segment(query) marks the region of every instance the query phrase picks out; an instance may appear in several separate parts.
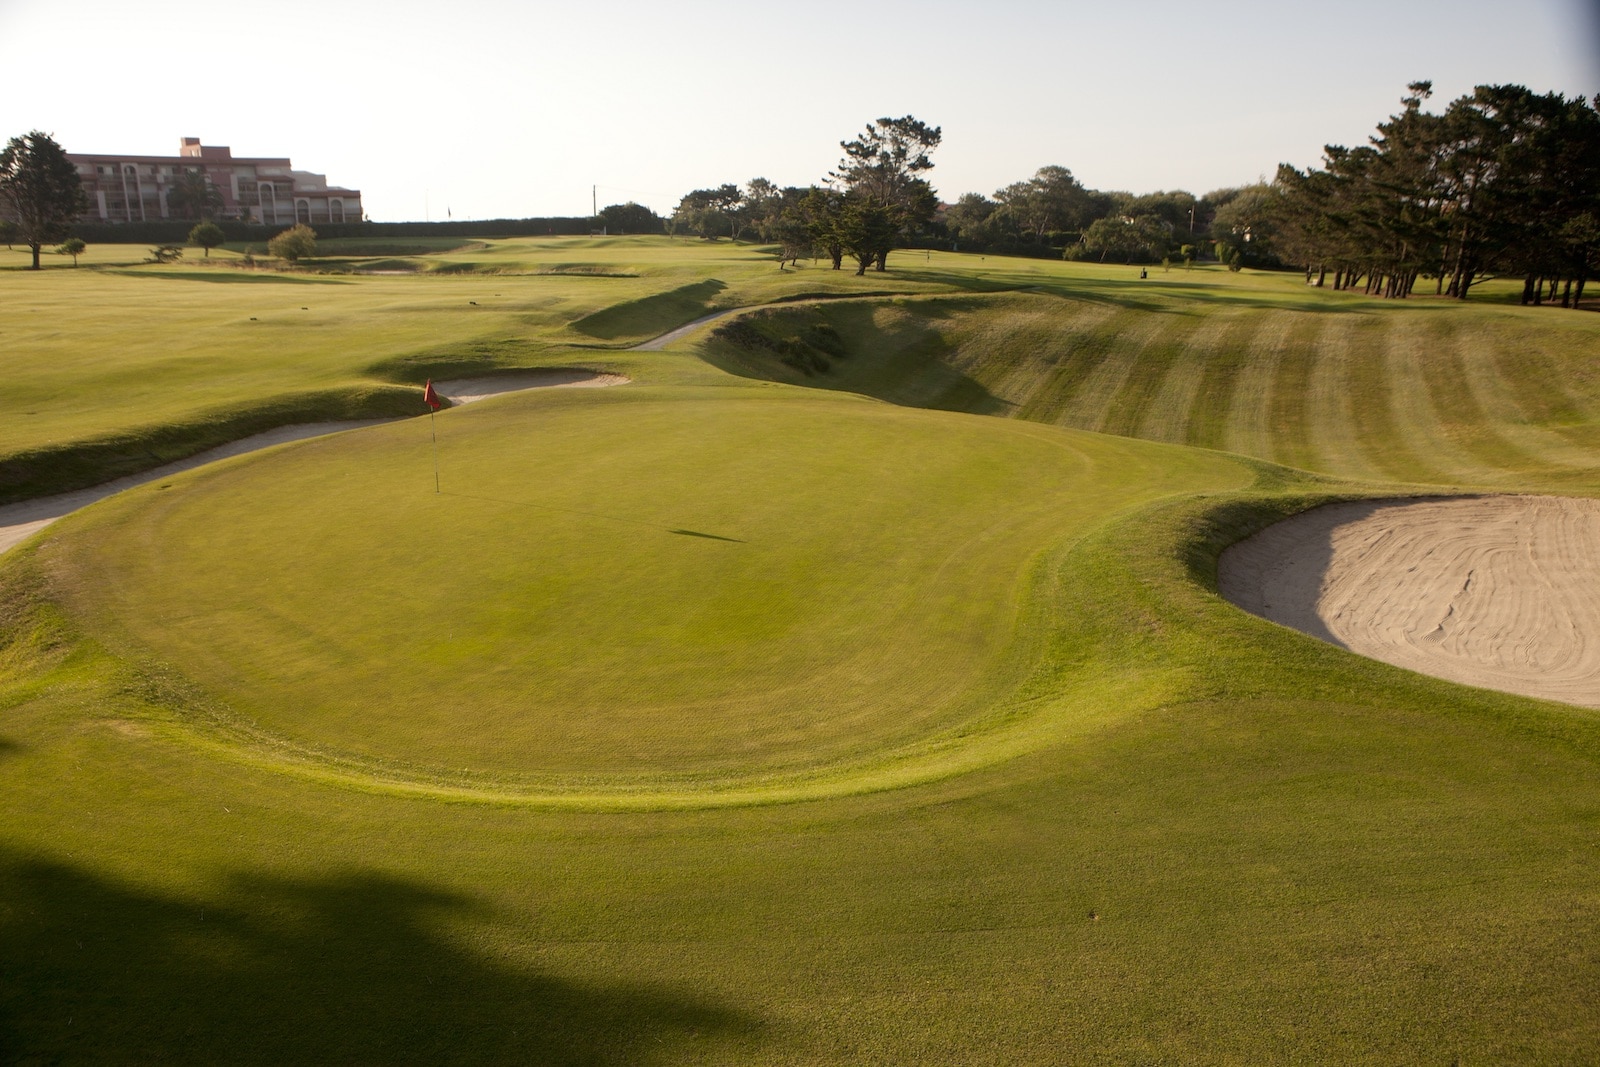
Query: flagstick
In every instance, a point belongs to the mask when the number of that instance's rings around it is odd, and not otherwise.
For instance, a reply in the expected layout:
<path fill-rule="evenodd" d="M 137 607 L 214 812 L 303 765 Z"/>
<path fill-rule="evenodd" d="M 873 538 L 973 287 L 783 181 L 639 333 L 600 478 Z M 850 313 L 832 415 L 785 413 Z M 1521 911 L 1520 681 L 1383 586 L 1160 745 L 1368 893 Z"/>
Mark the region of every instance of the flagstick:
<path fill-rule="evenodd" d="M 436 427 L 434 423 L 434 418 L 435 412 L 430 411 L 430 429 L 432 436 L 435 473 L 436 487 L 436 494 L 440 494 L 438 453 L 437 444 Z"/>

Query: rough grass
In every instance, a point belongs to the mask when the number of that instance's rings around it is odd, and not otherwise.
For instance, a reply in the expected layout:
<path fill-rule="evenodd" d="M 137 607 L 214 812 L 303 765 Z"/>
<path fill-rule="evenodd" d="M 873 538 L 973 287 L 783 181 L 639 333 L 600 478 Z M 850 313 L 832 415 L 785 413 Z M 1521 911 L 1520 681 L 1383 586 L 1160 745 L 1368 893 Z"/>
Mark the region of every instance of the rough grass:
<path fill-rule="evenodd" d="M 636 379 L 624 389 L 505 398 L 438 417 L 445 494 L 434 500 L 423 421 L 298 445 L 107 501 L 0 561 L 0 1046 L 11 1061 L 722 1063 L 1590 1062 L 1599 1056 L 1600 715 L 1461 687 L 1362 659 L 1231 609 L 1209 587 L 1221 545 L 1332 495 L 1394 492 L 1422 479 L 1595 493 L 1595 376 L 1590 316 L 1483 304 L 1395 306 L 1302 289 L 1296 279 L 1173 271 L 1140 284 L 1127 269 L 897 254 L 889 279 L 919 297 L 803 305 L 749 319 L 762 341 L 705 332 L 671 353 L 574 352 L 581 317 L 716 278 L 720 306 L 825 290 L 814 275 L 784 280 L 746 249 L 633 241 L 553 244 L 546 259 L 640 277 L 516 278 L 518 306 L 486 311 L 470 277 L 356 278 L 347 287 L 233 286 L 135 276 L 7 275 L 0 297 L 137 293 L 212 341 L 243 293 L 327 291 L 349 357 L 302 326 L 278 334 L 331 381 L 407 381 L 447 367 L 599 358 Z M 89 336 L 32 339 L 84 358 L 56 381 L 92 399 L 81 424 L 41 401 L 80 440 L 113 423 L 117 330 L 88 314 Z M 218 385 L 221 408 L 285 390 L 266 375 Z M 654 672 L 659 686 L 607 689 L 610 655 Z M 1236 450 L 1261 460 L 1069 431 L 1072 426 Z M 530 244 L 471 255 L 532 270 L 543 254 Z M 126 345 L 144 377 L 174 375 L 133 338 Z M 413 344 L 383 322 L 390 305 L 417 317 Z M 810 375 L 782 360 L 805 346 L 829 361 Z M 850 715 L 784 719 L 793 706 L 854 708 Z M 809 682 L 789 705 L 769 689 L 778 676 Z M 717 790 L 744 754 L 743 795 Z M 564 805 L 526 802 L 559 785 Z"/>

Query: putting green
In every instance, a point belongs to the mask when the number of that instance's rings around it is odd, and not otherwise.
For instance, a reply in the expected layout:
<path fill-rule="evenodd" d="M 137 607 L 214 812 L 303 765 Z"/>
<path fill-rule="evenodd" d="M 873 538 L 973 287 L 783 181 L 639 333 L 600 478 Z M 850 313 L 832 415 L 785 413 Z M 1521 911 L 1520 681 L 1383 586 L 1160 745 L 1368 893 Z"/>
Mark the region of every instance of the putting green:
<path fill-rule="evenodd" d="M 1225 457 L 1026 424 L 924 411 L 764 385 L 693 390 L 633 387 L 599 396 L 521 395 L 439 417 L 441 492 L 435 493 L 429 423 L 419 420 L 307 443 L 125 495 L 50 543 L 40 555 L 93 635 L 134 662 L 183 677 L 191 716 L 226 723 L 234 735 L 378 778 L 521 789 L 716 787 L 881 763 L 931 735 L 996 713 L 1034 665 L 1040 638 L 1017 624 L 1036 587 L 1035 561 L 1116 512 L 1167 493 L 1248 482 L 1247 468 Z"/>

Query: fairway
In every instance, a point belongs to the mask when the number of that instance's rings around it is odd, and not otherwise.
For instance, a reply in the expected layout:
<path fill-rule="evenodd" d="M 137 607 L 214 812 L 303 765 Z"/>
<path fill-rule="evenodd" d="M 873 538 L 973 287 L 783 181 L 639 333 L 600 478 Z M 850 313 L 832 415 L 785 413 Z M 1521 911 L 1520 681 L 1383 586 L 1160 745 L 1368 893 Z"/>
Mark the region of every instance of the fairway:
<path fill-rule="evenodd" d="M 24 338 L 26 408 L 0 436 L 0 475 L 11 500 L 66 490 L 306 417 L 413 416 L 165 475 L 64 517 L 0 557 L 0 1060 L 23 1062 L 525 1062 L 567 1064 L 1589 1062 L 1600 1049 L 1600 712 L 1457 684 L 1366 658 L 1237 609 L 1216 593 L 1222 550 L 1319 505 L 1486 491 L 1600 497 L 1600 330 L 1586 313 L 1507 306 L 1491 282 L 1471 302 L 1382 302 L 1306 288 L 1298 275 L 1154 270 L 918 251 L 862 278 L 809 263 L 780 275 L 770 251 L 732 242 L 561 238 L 365 249 L 406 270 L 344 250 L 328 269 L 259 280 L 229 252 L 177 270 L 84 258 L 89 269 L 0 274 L 0 309 Z M 473 402 L 424 418 L 420 384 L 487 375 Z M 634 347 L 720 309 L 742 308 L 647 352 Z M 620 388 L 507 389 L 595 376 Z"/>

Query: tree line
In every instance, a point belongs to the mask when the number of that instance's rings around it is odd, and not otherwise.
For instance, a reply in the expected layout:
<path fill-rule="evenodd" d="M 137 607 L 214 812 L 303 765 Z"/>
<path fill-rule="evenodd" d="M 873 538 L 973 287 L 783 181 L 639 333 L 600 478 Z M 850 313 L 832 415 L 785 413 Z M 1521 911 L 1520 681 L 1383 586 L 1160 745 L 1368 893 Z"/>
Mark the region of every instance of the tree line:
<path fill-rule="evenodd" d="M 1482 85 L 1435 114 L 1422 109 L 1433 88 L 1424 80 L 1410 84 L 1400 112 L 1381 124 L 1367 146 L 1327 146 L 1321 169 L 1280 164 L 1273 181 L 1216 190 L 1199 197 L 1182 190 L 1143 194 L 1087 189 L 1062 165 L 1049 165 L 988 195 L 973 192 L 943 204 L 927 178 L 943 133 L 911 115 L 879 118 L 841 146 L 842 155 L 820 184 L 782 188 L 764 178 L 691 190 L 666 220 L 637 203 L 607 206 L 595 221 L 609 232 L 693 234 L 708 240 L 751 238 L 773 245 L 781 267 L 803 257 L 826 256 L 835 270 L 851 259 L 858 274 L 884 270 L 895 247 L 927 247 L 1129 263 L 1215 258 L 1233 267 L 1301 267 L 1309 284 L 1351 289 L 1403 299 L 1425 278 L 1434 280 L 1436 293 L 1464 299 L 1483 277 L 1509 274 L 1524 279 L 1523 302 L 1576 306 L 1600 261 L 1600 101 L 1537 93 L 1517 85 Z M 0 238 L 23 240 L 37 257 L 43 243 L 60 239 L 86 205 L 74 169 L 54 140 L 37 131 L 11 141 L 0 155 Z M 178 213 L 208 219 L 221 199 L 195 174 L 171 193 Z M 549 232 L 571 220 L 536 220 Z"/>
<path fill-rule="evenodd" d="M 821 185 L 781 187 L 761 176 L 741 185 L 729 183 L 689 191 L 666 219 L 636 203 L 611 205 L 600 212 L 599 222 L 610 232 L 689 234 L 706 239 L 751 239 L 774 245 L 781 265 L 805 256 L 827 256 L 835 270 L 851 259 L 859 272 L 884 269 L 892 247 L 940 247 L 954 250 L 1126 263 L 1217 257 L 1234 265 L 1277 265 L 1251 249 L 1240 222 L 1264 187 L 1223 188 L 1199 197 L 1181 190 L 1139 194 L 1086 188 L 1062 165 L 1043 166 L 1030 178 L 1009 184 L 992 194 L 969 193 L 943 204 L 926 178 L 942 131 L 909 116 L 877 119 L 853 140 L 839 142 L 844 155 Z"/>
<path fill-rule="evenodd" d="M 1522 303 L 1558 302 L 1575 308 L 1600 260 L 1600 99 L 1567 99 L 1559 93 L 1535 94 L 1521 85 L 1482 85 L 1435 114 L 1422 110 L 1433 86 L 1425 81 L 1410 84 L 1400 112 L 1378 126 L 1369 146 L 1328 146 L 1321 169 L 1281 165 L 1258 219 L 1278 257 L 1303 267 L 1309 284 L 1322 285 L 1332 272 L 1335 288 L 1363 287 L 1365 291 L 1392 298 L 1408 297 L 1421 278 L 1433 278 L 1437 294 L 1465 299 L 1474 283 L 1489 275 L 1522 277 Z"/>
<path fill-rule="evenodd" d="M 1422 110 L 1432 83 L 1410 84 L 1400 112 L 1378 126 L 1369 146 L 1327 146 L 1321 169 L 1281 164 L 1273 180 L 1194 195 L 1181 189 L 1144 194 L 1086 188 L 1064 166 L 1050 165 L 989 195 L 973 192 L 941 204 L 925 178 L 940 131 L 910 117 L 878 120 L 853 141 L 840 142 L 845 156 L 821 186 L 779 188 L 765 178 L 690 191 L 665 221 L 634 203 L 633 232 L 691 233 L 708 239 L 748 237 L 774 244 L 782 263 L 814 253 L 884 270 L 888 249 L 898 245 L 1128 263 L 1214 258 L 1232 267 L 1303 268 L 1308 282 L 1395 298 L 1409 296 L 1422 278 L 1433 279 L 1436 293 L 1465 299 L 1474 284 L 1491 275 L 1523 278 L 1523 302 L 1577 306 L 1589 278 L 1600 268 L 1600 102 L 1511 85 L 1482 85 L 1436 114 Z"/>
<path fill-rule="evenodd" d="M 749 236 L 775 245 L 780 268 L 803 257 L 825 255 L 834 269 L 841 269 L 846 258 L 854 260 L 857 274 L 886 270 L 889 253 L 926 231 L 941 205 L 925 174 L 934 166 L 929 156 L 942 140 L 942 130 L 910 116 L 878 118 L 854 139 L 841 142 L 843 156 L 827 177 L 828 186 L 780 187 L 765 178 L 754 178 L 743 187 L 730 183 L 685 193 L 669 219 L 655 221 L 665 232 L 693 234 L 709 240 Z M 640 232 L 643 207 L 632 204 L 609 207 L 600 213 L 608 228 L 624 213 L 631 214 L 635 232 Z"/>

